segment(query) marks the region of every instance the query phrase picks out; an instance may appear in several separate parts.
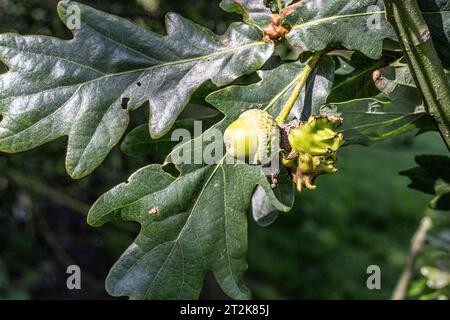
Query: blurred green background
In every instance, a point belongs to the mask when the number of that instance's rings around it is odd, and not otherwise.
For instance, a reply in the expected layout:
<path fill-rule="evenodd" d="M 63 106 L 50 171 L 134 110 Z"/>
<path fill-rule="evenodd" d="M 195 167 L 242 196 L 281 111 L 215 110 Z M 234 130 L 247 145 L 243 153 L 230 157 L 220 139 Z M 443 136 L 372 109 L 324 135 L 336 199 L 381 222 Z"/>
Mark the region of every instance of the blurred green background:
<path fill-rule="evenodd" d="M 426 133 L 415 138 L 410 134 L 369 147 L 357 146 L 346 147 L 339 154 L 339 174 L 319 177 L 317 191 L 305 191 L 297 196 L 295 209 L 291 213 L 283 215 L 271 226 L 262 228 L 250 220 L 249 235 L 249 270 L 245 279 L 255 298 L 268 299 L 298 298 L 303 299 L 389 299 L 401 271 L 410 240 L 431 197 L 407 188 L 408 178 L 397 175 L 399 171 L 415 166 L 414 156 L 418 154 L 448 154 L 438 133 Z M 117 147 L 94 175 L 79 181 L 71 181 L 64 169 L 65 138 L 29 152 L 13 155 L 0 154 L 0 299 L 110 299 L 103 287 L 105 278 L 110 267 L 137 234 L 137 225 L 130 223 L 117 223 L 97 229 L 90 228 L 85 221 L 89 207 L 102 193 L 126 179 L 132 172 L 151 162 L 161 162 L 162 155 L 133 158 L 124 156 Z M 230 21 L 237 21 L 239 17 L 222 12 L 218 6 L 219 1 L 203 0 L 166 1 L 168 0 L 106 1 L 79 1 L 105 11 L 129 18 L 141 25 L 163 33 L 163 17 L 165 12 L 174 11 L 219 33 L 223 33 Z M 0 0 L 0 32 L 17 32 L 23 34 L 44 34 L 70 39 L 70 34 L 58 20 L 55 9 L 56 1 L 44 0 Z M 82 290 L 69 291 L 66 287 L 66 266 L 76 264 L 82 268 Z M 366 289 L 367 267 L 374 264 L 381 266 L 381 290 Z M 207 275 L 202 298 L 227 298 L 221 293 L 212 275 Z M 134 113 L 130 129 L 146 121 L 148 110 L 144 107 Z"/>

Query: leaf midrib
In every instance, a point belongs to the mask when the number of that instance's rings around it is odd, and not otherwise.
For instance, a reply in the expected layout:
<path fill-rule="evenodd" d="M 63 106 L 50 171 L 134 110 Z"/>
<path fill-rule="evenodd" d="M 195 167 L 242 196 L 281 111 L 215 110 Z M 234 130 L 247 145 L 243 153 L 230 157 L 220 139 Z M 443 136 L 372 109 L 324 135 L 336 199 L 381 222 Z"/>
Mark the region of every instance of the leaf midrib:
<path fill-rule="evenodd" d="M 300 29 L 301 28 L 306 26 L 318 24 L 330 21 L 348 18 L 358 17 L 362 16 L 373 15 L 380 15 L 385 13 L 385 11 L 376 11 L 374 12 L 369 12 L 350 14 L 342 15 L 338 15 L 312 20 L 296 25 L 292 26 L 292 30 Z"/>
<path fill-rule="evenodd" d="M 283 97 L 289 90 L 292 87 L 297 83 L 302 76 L 301 72 L 299 72 L 299 74 L 286 86 L 265 106 L 263 110 L 266 111 L 270 109 L 273 105 Z M 302 66 L 299 69 L 303 70 L 304 66 Z"/>
<path fill-rule="evenodd" d="M 336 84 L 336 85 L 331 91 L 333 92 L 340 88 L 341 87 L 353 81 L 354 80 L 366 75 L 375 69 L 376 69 L 378 64 L 375 64 L 375 65 L 365 69 L 347 78 L 343 81 Z"/>
<path fill-rule="evenodd" d="M 259 41 L 252 43 L 231 48 L 217 51 L 210 54 L 188 59 L 184 59 L 162 63 L 163 64 L 154 65 L 152 66 L 129 70 L 121 72 L 105 74 L 105 75 L 88 81 L 77 84 L 81 86 L 89 84 L 89 83 L 99 81 L 110 78 L 134 73 L 139 72 L 143 72 L 150 71 L 154 69 L 161 68 L 181 64 L 186 64 L 203 60 L 230 53 L 261 45 L 266 45 L 267 43 L 263 41 Z M 68 60 L 72 63 L 74 61 Z M 30 52 L 33 54 L 35 52 Z M 50 88 L 46 90 L 51 90 Z"/>
<path fill-rule="evenodd" d="M 144 297 L 148 297 L 147 296 L 151 288 L 151 287 L 166 264 L 168 260 L 172 255 L 177 244 L 179 244 L 179 241 L 186 228 L 189 224 L 194 212 L 194 210 L 198 204 L 210 182 L 217 172 L 220 166 L 222 166 L 222 161 L 226 158 L 224 157 L 216 166 L 212 172 L 207 179 L 200 192 L 196 199 L 195 203 L 189 211 L 188 216 L 182 228 L 178 233 L 177 237 L 173 240 L 164 243 L 172 242 L 173 244 L 171 249 L 169 253 L 164 260 L 163 264 L 162 264 L 152 281 L 147 287 L 146 293 L 145 293 Z M 199 242 L 200 249 L 202 247 L 201 242 Z M 204 261 L 204 255 L 202 249 L 202 256 Z M 198 239 L 197 233 L 194 231 L 195 235 Z M 146 253 L 146 254 L 154 250 L 155 248 Z M 161 246 L 161 244 L 156 247 Z"/>
<path fill-rule="evenodd" d="M 136 69 L 131 70 L 118 73 L 114 73 L 105 75 L 101 77 L 97 78 L 81 83 L 72 85 L 68 85 L 68 87 L 74 87 L 78 86 L 73 95 L 67 100 L 58 108 L 50 114 L 44 117 L 37 122 L 30 126 L 10 136 L 0 139 L 2 141 L 9 139 L 13 137 L 21 134 L 29 129 L 34 128 L 38 124 L 43 121 L 60 111 L 73 97 L 83 86 L 99 81 L 110 78 L 115 77 L 137 73 L 141 72 L 142 75 L 146 72 L 159 68 L 162 68 L 174 65 L 185 64 L 204 60 L 229 53 L 242 50 L 256 46 L 268 44 L 263 41 L 253 43 L 227 49 L 218 51 L 207 55 L 188 59 L 184 59 L 165 63 L 148 67 Z M 44 91 L 50 91 L 61 87 L 47 89 Z M 38 94 L 42 92 L 37 92 L 33 94 Z M 136 79 L 138 79 L 142 76 L 140 76 Z M 9 97 L 5 97 L 6 100 Z"/>
<path fill-rule="evenodd" d="M 231 268 L 231 264 L 229 252 L 228 238 L 227 227 L 227 215 L 226 211 L 227 209 L 226 182 L 226 175 L 225 170 L 223 166 L 221 166 L 221 169 L 223 177 L 223 182 L 224 210 L 224 231 L 225 241 L 226 253 L 228 265 L 228 269 L 232 278 L 235 289 L 236 290 L 240 292 L 241 291 L 237 283 L 235 278 L 234 273 Z M 229 209 L 233 210 L 232 208 L 228 207 Z"/>
<path fill-rule="evenodd" d="M 341 131 L 341 132 L 345 132 L 351 130 L 360 129 L 364 128 L 375 127 L 379 125 L 381 123 L 389 124 L 394 123 L 399 120 L 404 119 L 402 118 L 415 117 L 408 123 L 410 123 L 416 120 L 421 117 L 425 116 L 427 114 L 424 112 L 420 113 L 416 113 L 400 114 L 399 117 L 380 122 L 365 124 L 353 127 L 348 128 Z"/>
<path fill-rule="evenodd" d="M 357 17 L 372 15 L 381 15 L 385 14 L 385 13 L 384 9 L 383 11 L 377 11 L 360 13 L 341 15 L 337 15 L 329 17 L 322 18 L 320 19 L 307 21 L 307 22 L 292 26 L 291 30 L 295 30 L 300 29 L 306 26 L 314 25 L 335 20 Z M 426 15 L 439 14 L 441 15 L 450 13 L 450 11 L 438 11 L 434 12 L 422 12 L 422 14 Z"/>

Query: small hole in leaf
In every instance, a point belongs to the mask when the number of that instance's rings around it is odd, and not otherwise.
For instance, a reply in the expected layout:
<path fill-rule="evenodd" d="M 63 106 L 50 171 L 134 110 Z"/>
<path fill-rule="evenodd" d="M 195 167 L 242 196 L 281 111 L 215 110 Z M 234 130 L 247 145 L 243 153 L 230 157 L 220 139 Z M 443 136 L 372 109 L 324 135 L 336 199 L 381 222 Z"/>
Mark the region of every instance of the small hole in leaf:
<path fill-rule="evenodd" d="M 178 177 L 180 174 L 179 170 L 178 170 L 174 164 L 170 163 L 163 166 L 162 165 L 162 170 L 167 173 L 174 177 Z"/>
<path fill-rule="evenodd" d="M 142 84 L 141 82 L 137 82 L 136 84 L 139 88 L 140 86 L 141 88 Z"/>
<path fill-rule="evenodd" d="M 127 109 L 128 107 L 128 103 L 129 105 L 130 98 L 122 98 L 122 102 L 121 105 L 122 109 Z"/>

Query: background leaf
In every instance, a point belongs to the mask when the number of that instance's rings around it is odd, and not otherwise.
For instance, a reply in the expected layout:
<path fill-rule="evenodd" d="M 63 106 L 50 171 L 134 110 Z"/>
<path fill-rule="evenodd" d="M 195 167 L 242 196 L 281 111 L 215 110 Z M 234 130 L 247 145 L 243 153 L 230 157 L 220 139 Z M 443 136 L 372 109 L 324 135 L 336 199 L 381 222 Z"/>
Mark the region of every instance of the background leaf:
<path fill-rule="evenodd" d="M 339 0 L 325 1 L 305 0 L 292 12 L 286 16 L 283 22 L 291 27 L 291 31 L 286 35 L 289 42 L 296 46 L 299 46 L 308 51 L 316 51 L 321 50 L 332 44 L 340 44 L 346 48 L 352 50 L 357 50 L 369 57 L 375 59 L 379 58 L 381 55 L 384 38 L 395 38 L 395 35 L 389 24 L 384 17 L 383 7 L 380 5 L 378 0 Z"/>
<path fill-rule="evenodd" d="M 254 24 L 262 28 L 266 26 L 271 23 L 272 11 L 264 4 L 264 0 L 221 0 L 220 7 L 224 10 L 228 12 L 235 13 L 242 15 L 244 22 L 250 24 Z"/>
<path fill-rule="evenodd" d="M 262 187 L 258 186 L 255 191 L 252 197 L 252 214 L 255 221 L 261 226 L 267 226 L 271 224 L 276 220 L 280 213 L 273 204 L 269 196 Z M 276 187 L 272 189 L 276 197 L 289 208 L 293 207 L 295 196 L 295 188 L 291 177 L 288 176 L 286 169 L 282 167 L 278 177 Z"/>
<path fill-rule="evenodd" d="M 324 104 L 325 104 L 330 93 L 334 82 L 334 73 L 335 65 L 331 56 L 323 56 L 320 60 L 313 72 L 306 82 L 305 86 L 302 90 L 298 99 L 291 113 L 298 119 L 305 120 L 312 114 L 315 115 L 320 113 L 319 108 Z"/>
<path fill-rule="evenodd" d="M 253 219 L 256 221 L 258 225 L 263 227 L 272 224 L 278 218 L 279 214 L 278 210 L 273 206 L 263 188 L 259 186 L 255 190 L 253 194 L 251 203 Z"/>
<path fill-rule="evenodd" d="M 377 89 L 381 91 L 378 95 L 368 98 L 356 99 L 339 103 L 329 103 L 321 107 L 321 114 L 336 114 L 344 117 L 344 123 L 340 130 L 344 133 L 345 140 L 347 144 L 363 144 L 367 145 L 374 142 L 393 137 L 400 134 L 417 129 L 423 132 L 436 129 L 432 118 L 426 113 L 420 93 L 414 85 L 414 82 L 408 68 L 398 63 L 396 67 L 389 66 L 380 70 L 379 77 L 375 80 Z"/>
<path fill-rule="evenodd" d="M 273 11 L 271 12 L 276 12 L 281 13 L 283 9 L 290 5 L 294 0 L 264 0 L 265 5 L 271 9 Z"/>
<path fill-rule="evenodd" d="M 345 54 L 334 56 L 336 67 L 334 84 L 328 97 L 328 102 L 341 102 L 361 98 L 371 97 L 379 93 L 372 79 L 372 72 L 382 66 L 382 62 L 368 58 L 359 52 L 345 52 Z"/>
<path fill-rule="evenodd" d="M 421 156 L 417 156 L 415 160 L 419 166 L 418 167 L 401 172 L 400 174 L 406 176 L 412 180 L 409 187 L 429 194 L 435 195 L 435 198 L 431 201 L 430 205 L 433 209 L 440 210 L 450 210 L 450 158 L 445 156 L 435 155 L 423 155 Z"/>
<path fill-rule="evenodd" d="M 399 104 L 409 104 L 418 107 L 423 107 L 423 101 L 420 92 L 416 87 L 412 76 L 407 66 L 401 65 L 397 67 L 388 66 L 380 70 L 381 74 L 381 78 L 376 81 L 376 86 L 383 94 L 388 99 Z"/>
<path fill-rule="evenodd" d="M 146 101 L 150 100 L 150 132 L 153 137 L 160 137 L 168 131 L 189 100 L 192 93 L 206 81 L 211 80 L 216 86 L 222 86 L 242 75 L 253 72 L 262 66 L 272 53 L 274 45 L 261 41 L 262 33 L 258 28 L 240 23 L 233 24 L 222 37 L 175 14 L 167 14 L 166 23 L 168 35 L 162 36 L 148 31 L 121 18 L 115 17 L 74 2 L 64 1 L 57 6 L 60 17 L 66 24 L 72 20 L 73 8 L 80 8 L 80 30 L 74 30 L 74 39 L 67 41 L 48 37 L 7 34 L 0 35 L 0 57 L 9 66 L 9 72 L 0 76 L 0 114 L 4 115 L 0 127 L 0 150 L 7 152 L 18 152 L 30 149 L 62 136 L 68 136 L 67 169 L 72 178 L 80 178 L 92 172 L 104 159 L 123 134 L 129 121 L 129 112 L 139 107 Z"/>
<path fill-rule="evenodd" d="M 335 103 L 324 105 L 321 109 L 321 114 L 326 115 L 339 115 L 344 118 L 344 123 L 340 129 L 344 136 L 346 144 L 368 144 L 395 136 L 419 128 L 418 123 L 428 116 L 422 107 L 417 108 L 412 105 L 394 103 L 390 101 L 383 101 L 383 96 L 379 96 L 375 98 L 358 99 L 340 103 Z"/>
<path fill-rule="evenodd" d="M 149 154 L 166 155 L 180 142 L 172 140 L 172 134 L 174 130 L 179 129 L 187 130 L 190 134 L 192 136 L 197 133 L 194 131 L 195 125 L 195 121 L 200 122 L 202 130 L 206 130 L 221 119 L 222 115 L 211 115 L 194 118 L 181 118 L 176 121 L 169 132 L 159 139 L 152 139 L 149 133 L 147 124 L 140 125 L 128 133 L 121 145 L 121 150 L 126 154 L 130 156 L 136 156 Z"/>

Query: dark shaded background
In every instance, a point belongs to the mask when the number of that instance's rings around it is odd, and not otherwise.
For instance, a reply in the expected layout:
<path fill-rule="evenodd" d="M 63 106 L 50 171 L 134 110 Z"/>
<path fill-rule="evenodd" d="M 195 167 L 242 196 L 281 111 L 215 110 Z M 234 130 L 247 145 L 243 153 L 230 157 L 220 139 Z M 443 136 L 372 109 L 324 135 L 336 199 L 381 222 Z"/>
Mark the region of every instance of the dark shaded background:
<path fill-rule="evenodd" d="M 410 239 L 431 197 L 407 188 L 408 178 L 399 176 L 397 172 L 414 166 L 414 155 L 427 153 L 446 154 L 446 150 L 438 134 L 428 133 L 413 139 L 411 134 L 370 147 L 354 146 L 344 148 L 340 154 L 339 173 L 319 178 L 317 190 L 298 194 L 294 211 L 282 216 L 271 227 L 261 228 L 250 220 L 249 241 L 249 269 L 246 279 L 256 298 L 268 298 L 335 299 L 340 298 L 361 299 L 389 298 L 402 267 Z M 130 223 L 116 223 L 97 229 L 90 228 L 85 221 L 89 206 L 104 192 L 124 180 L 137 169 L 151 162 L 162 162 L 163 155 L 135 158 L 127 157 L 117 148 L 93 175 L 79 181 L 72 181 L 67 175 L 64 168 L 65 138 L 29 152 L 15 155 L 0 154 L 0 299 L 73 299 L 110 298 L 104 290 L 104 280 L 110 267 L 132 240 L 138 230 L 137 225 Z M 129 18 L 141 25 L 163 33 L 163 16 L 165 12 L 174 11 L 219 33 L 223 33 L 230 21 L 237 21 L 239 17 L 222 12 L 218 6 L 219 1 L 203 0 L 168 1 L 164 0 L 106 1 L 79 1 L 105 11 Z M 58 19 L 56 13 L 56 1 L 44 0 L 0 0 L 0 32 L 36 33 L 70 38 L 70 34 Z M 66 266 L 78 264 L 82 270 L 82 290 L 69 291 L 66 287 Z M 371 291 L 366 288 L 366 268 L 373 264 L 380 265 L 382 273 L 382 289 Z M 213 277 L 207 276 L 202 298 L 224 298 Z M 130 129 L 146 121 L 148 109 L 144 107 L 133 113 Z"/>

